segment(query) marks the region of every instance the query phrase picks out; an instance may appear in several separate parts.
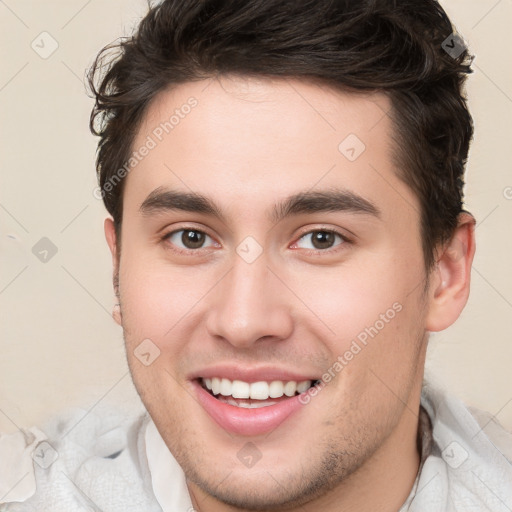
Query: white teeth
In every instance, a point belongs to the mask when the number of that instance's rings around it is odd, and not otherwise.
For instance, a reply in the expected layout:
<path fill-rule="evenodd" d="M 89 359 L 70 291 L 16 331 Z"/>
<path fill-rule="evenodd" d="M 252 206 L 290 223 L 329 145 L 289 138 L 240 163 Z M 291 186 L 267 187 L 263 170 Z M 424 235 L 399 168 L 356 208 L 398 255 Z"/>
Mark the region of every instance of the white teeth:
<path fill-rule="evenodd" d="M 253 399 L 266 400 L 269 396 L 269 386 L 267 382 L 261 381 L 259 382 L 251 383 L 250 388 L 250 398 Z"/>
<path fill-rule="evenodd" d="M 230 395 L 234 398 L 250 398 L 250 384 L 239 380 L 234 380 L 232 383 L 231 391 Z"/>
<path fill-rule="evenodd" d="M 223 377 L 220 383 L 219 393 L 224 396 L 230 396 L 231 394 L 231 383 L 228 379 L 224 378 Z"/>
<path fill-rule="evenodd" d="M 246 402 L 238 402 L 234 399 L 230 397 L 225 397 L 219 396 L 218 400 L 237 407 L 246 408 L 258 408 L 270 406 L 274 405 L 278 402 L 271 401 L 259 402 L 261 403 L 255 402 L 250 403 Z"/>
<path fill-rule="evenodd" d="M 284 395 L 284 385 L 282 381 L 272 381 L 269 387 L 269 397 L 272 398 L 278 398 Z M 310 381 L 305 381 L 308 382 Z"/>
<path fill-rule="evenodd" d="M 311 385 L 311 381 L 303 381 L 297 384 L 297 392 L 300 394 L 308 390 Z"/>
<path fill-rule="evenodd" d="M 285 395 L 292 398 L 296 393 L 302 393 L 306 391 L 311 387 L 312 381 L 308 380 L 299 382 L 293 381 L 273 381 L 271 382 L 261 381 L 250 383 L 238 380 L 231 381 L 226 378 L 219 378 L 215 377 L 202 379 L 204 386 L 208 389 L 212 391 L 213 395 L 221 395 L 224 397 L 231 397 L 237 399 L 242 399 L 267 400 L 270 398 L 279 398 Z M 243 407 L 250 407 L 246 404 L 243 405 L 235 403 L 231 405 L 237 405 Z"/>
<path fill-rule="evenodd" d="M 290 381 L 286 383 L 284 387 L 284 393 L 285 395 L 290 397 L 295 395 L 295 391 L 297 390 L 297 383 L 294 381 Z"/>
<path fill-rule="evenodd" d="M 216 395 L 220 393 L 220 379 L 218 378 L 212 378 L 212 392 L 215 396 Z"/>

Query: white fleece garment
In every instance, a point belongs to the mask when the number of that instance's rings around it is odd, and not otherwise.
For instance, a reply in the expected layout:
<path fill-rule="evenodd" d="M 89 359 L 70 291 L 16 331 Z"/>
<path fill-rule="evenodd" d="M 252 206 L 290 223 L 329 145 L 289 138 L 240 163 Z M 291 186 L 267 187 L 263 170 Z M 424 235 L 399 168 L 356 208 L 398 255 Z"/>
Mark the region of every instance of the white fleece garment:
<path fill-rule="evenodd" d="M 95 414 L 76 408 L 53 419 L 40 430 L 36 428 L 0 436 L 0 512 L 194 512 L 182 469 L 167 448 L 148 414 L 128 418 L 117 412 Z M 506 431 L 488 414 L 466 406 L 455 397 L 425 382 L 422 391 L 421 403 L 429 415 L 433 427 L 431 447 L 408 498 L 398 512 L 512 512 L 512 433 Z"/>

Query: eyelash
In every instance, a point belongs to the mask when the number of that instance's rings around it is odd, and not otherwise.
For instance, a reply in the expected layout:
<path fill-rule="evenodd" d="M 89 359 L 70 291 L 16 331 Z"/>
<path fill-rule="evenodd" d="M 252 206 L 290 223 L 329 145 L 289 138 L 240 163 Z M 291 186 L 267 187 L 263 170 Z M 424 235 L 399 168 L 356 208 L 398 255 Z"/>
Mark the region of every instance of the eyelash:
<path fill-rule="evenodd" d="M 341 238 L 342 242 L 332 249 L 303 249 L 309 254 L 313 254 L 317 255 L 324 254 L 331 254 L 339 252 L 344 244 L 353 244 L 353 241 L 339 231 L 331 228 L 318 228 L 301 233 L 294 245 L 300 240 L 307 235 L 320 232 L 325 233 L 329 233 L 337 235 Z M 213 239 L 209 234 L 204 231 L 191 226 L 184 226 L 179 229 L 169 232 L 162 236 L 161 241 L 166 243 L 171 236 L 172 235 L 181 231 L 191 231 L 204 234 Z M 171 243 L 166 246 L 173 252 L 189 256 L 195 253 L 200 253 L 201 248 L 197 249 L 180 249 L 182 248 L 171 247 Z"/>

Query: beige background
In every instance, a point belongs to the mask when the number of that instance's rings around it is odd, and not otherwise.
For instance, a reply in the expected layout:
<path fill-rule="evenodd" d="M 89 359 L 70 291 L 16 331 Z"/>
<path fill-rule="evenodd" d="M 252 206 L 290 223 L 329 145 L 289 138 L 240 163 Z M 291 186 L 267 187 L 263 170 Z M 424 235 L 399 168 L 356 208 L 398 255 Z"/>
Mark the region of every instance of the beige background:
<path fill-rule="evenodd" d="M 121 35 L 127 35 L 147 6 L 144 0 L 123 0 L 8 0 L 0 2 L 2 63 L 0 70 L 1 148 L 0 225 L 1 268 L 0 273 L 0 431 L 9 432 L 38 423 L 67 406 L 78 405 L 88 410 L 114 402 L 128 409 L 141 407 L 126 366 L 121 331 L 109 316 L 113 305 L 110 256 L 103 235 L 103 223 L 106 213 L 101 202 L 93 197 L 96 139 L 87 131 L 92 100 L 86 96 L 82 80 L 98 49 Z M 434 378 L 470 404 L 487 410 L 512 431 L 512 236 L 512 176 L 510 159 L 512 106 L 510 30 L 512 19 L 512 0 L 446 0 L 441 2 L 476 56 L 468 90 L 476 131 L 468 167 L 466 207 L 477 217 L 477 253 L 472 276 L 472 294 L 464 313 L 454 326 L 431 337 L 427 368 Z M 59 251 L 44 264 L 32 253 L 33 246 L 43 237 L 49 238 Z M 44 59 L 31 47 L 32 41 L 40 53 L 51 50 L 52 39 L 59 43 L 55 53 Z"/>

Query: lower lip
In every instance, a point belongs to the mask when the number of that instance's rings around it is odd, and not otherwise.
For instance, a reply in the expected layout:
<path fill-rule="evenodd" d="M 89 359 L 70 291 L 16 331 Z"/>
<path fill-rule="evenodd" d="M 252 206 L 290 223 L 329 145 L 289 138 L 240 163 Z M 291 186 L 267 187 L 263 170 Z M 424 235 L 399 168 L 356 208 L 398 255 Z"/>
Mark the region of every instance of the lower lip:
<path fill-rule="evenodd" d="M 301 409 L 303 405 L 299 400 L 300 395 L 297 395 L 274 405 L 251 409 L 238 407 L 227 404 L 215 398 L 208 392 L 204 389 L 198 381 L 193 381 L 198 399 L 206 411 L 219 426 L 226 430 L 236 434 L 247 436 L 252 436 L 264 434 L 275 429 L 291 415 Z"/>

